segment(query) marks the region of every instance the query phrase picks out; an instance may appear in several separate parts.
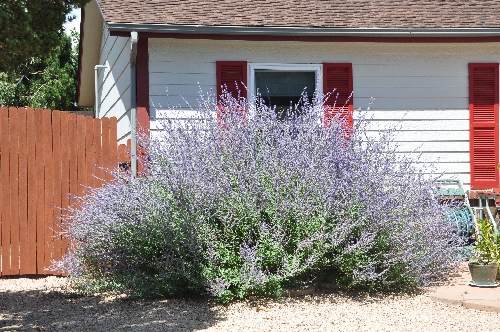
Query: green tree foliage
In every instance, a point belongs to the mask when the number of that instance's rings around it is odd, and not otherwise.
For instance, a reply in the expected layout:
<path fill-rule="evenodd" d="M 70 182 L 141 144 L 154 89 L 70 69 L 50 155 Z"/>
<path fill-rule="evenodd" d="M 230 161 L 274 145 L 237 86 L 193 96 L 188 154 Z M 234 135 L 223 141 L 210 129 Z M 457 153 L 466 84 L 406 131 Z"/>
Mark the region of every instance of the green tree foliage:
<path fill-rule="evenodd" d="M 83 6 L 91 0 L 0 0 L 0 72 L 13 73 L 20 75 L 25 75 L 33 70 L 39 63 L 50 57 L 53 49 L 59 45 L 66 17 L 73 9 Z"/>
<path fill-rule="evenodd" d="M 78 63 L 78 47 L 72 47 L 72 39 L 78 38 L 78 34 L 74 31 L 72 36 L 62 35 L 59 40 L 59 44 L 54 47 L 51 52 L 51 56 L 44 61 L 37 60 L 30 73 L 22 75 L 0 73 L 0 105 L 11 106 L 29 106 L 39 108 L 46 108 L 64 110 L 68 111 L 76 109 L 75 103 L 76 87 L 76 78 Z"/>
<path fill-rule="evenodd" d="M 37 108 L 46 108 L 64 110 L 71 110 L 75 109 L 76 79 L 78 58 L 78 47 L 72 47 L 72 38 L 77 40 L 78 34 L 75 32 L 70 36 L 64 34 L 59 37 L 58 44 L 52 48 L 50 53 L 44 62 L 39 60 L 31 67 L 31 72 L 21 75 L 13 73 L 0 73 L 0 105 L 9 106 L 29 106 Z"/>

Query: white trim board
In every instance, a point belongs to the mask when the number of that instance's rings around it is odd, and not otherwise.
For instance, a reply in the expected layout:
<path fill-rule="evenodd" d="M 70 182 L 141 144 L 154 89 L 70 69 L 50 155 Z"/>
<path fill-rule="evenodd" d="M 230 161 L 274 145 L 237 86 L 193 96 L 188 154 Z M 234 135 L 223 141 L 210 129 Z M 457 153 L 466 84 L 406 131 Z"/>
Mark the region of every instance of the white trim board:
<path fill-rule="evenodd" d="M 323 93 L 323 87 L 322 76 L 323 64 L 294 64 L 272 63 L 248 63 L 247 84 L 248 91 L 252 93 L 251 94 L 248 99 L 252 104 L 254 102 L 254 98 L 256 94 L 255 77 L 255 70 L 263 70 L 286 71 L 314 71 L 316 74 L 315 78 L 317 83 L 315 92 L 321 94 Z"/>

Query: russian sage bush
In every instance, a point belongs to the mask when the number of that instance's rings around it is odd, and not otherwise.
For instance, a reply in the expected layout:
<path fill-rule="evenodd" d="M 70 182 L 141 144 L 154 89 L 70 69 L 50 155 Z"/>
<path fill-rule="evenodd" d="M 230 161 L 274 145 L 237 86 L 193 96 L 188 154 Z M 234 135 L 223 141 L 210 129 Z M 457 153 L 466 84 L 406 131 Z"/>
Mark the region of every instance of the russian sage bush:
<path fill-rule="evenodd" d="M 116 174 L 116 180 L 98 189 L 90 189 L 71 210 L 65 228 L 73 247 L 58 265 L 73 277 L 85 291 L 123 290 L 136 295 L 153 296 L 206 293 L 223 302 L 252 295 L 279 296 L 285 287 L 318 280 L 335 282 L 345 287 L 367 287 L 373 289 L 394 289 L 427 285 L 454 266 L 457 246 L 461 240 L 448 221 L 450 206 L 440 205 L 435 195 L 433 179 L 411 156 L 397 153 L 390 130 L 375 137 L 368 135 L 367 121 L 361 117 L 351 129 L 338 115 L 327 128 L 323 124 L 323 99 L 316 95 L 311 103 L 305 98 L 287 114 L 279 114 L 261 100 L 252 103 L 226 95 L 218 106 L 213 96 L 203 96 L 191 120 L 169 119 L 163 121 L 163 132 L 153 139 L 142 138 L 148 156 L 144 161 L 148 171 L 143 176 L 132 178 Z"/>

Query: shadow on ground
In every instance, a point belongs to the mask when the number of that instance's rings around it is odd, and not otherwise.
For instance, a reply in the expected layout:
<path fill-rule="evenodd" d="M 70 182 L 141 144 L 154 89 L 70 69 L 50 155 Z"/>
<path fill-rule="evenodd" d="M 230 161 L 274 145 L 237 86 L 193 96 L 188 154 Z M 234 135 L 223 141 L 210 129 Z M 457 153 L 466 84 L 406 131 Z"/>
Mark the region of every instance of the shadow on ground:
<path fill-rule="evenodd" d="M 0 331 L 18 331 L 22 330 L 41 331 L 66 330 L 71 331 L 110 331 L 114 330 L 153 331 L 175 330 L 180 331 L 191 331 L 203 329 L 214 325 L 224 317 L 220 317 L 221 307 L 203 300 L 179 300 L 175 299 L 157 300 L 123 299 L 124 298 L 112 299 L 101 297 L 72 297 L 60 292 L 53 291 L 29 290 L 30 291 L 12 292 L 0 291 Z"/>

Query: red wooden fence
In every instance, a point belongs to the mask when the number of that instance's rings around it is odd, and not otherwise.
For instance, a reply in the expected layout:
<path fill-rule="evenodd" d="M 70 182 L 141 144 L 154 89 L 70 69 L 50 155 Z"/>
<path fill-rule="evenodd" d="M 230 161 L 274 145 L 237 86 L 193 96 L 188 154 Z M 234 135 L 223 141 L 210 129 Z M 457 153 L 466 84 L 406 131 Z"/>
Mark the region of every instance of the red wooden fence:
<path fill-rule="evenodd" d="M 85 186 L 99 187 L 102 181 L 98 179 L 110 180 L 110 175 L 94 166 L 97 165 L 108 168 L 116 168 L 118 163 L 117 156 L 117 118 L 97 119 L 65 112 L 27 108 L 0 108 L 0 276 L 39 274 L 55 274 L 48 270 L 51 260 L 61 258 L 68 244 L 59 235 L 58 223 L 61 209 L 69 206 L 68 194 L 82 195 Z"/>

